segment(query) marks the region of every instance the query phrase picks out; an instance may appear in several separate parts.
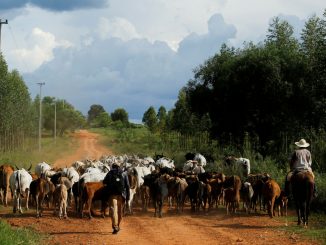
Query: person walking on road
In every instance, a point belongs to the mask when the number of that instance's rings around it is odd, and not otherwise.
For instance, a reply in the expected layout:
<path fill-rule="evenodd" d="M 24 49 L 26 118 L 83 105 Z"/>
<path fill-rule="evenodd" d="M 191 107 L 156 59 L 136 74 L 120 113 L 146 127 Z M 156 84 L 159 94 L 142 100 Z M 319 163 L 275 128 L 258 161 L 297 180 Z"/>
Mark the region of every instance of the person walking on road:
<path fill-rule="evenodd" d="M 127 172 L 123 172 L 120 167 L 121 163 L 120 162 L 116 162 L 112 164 L 112 169 L 108 173 L 104 179 L 103 182 L 107 189 L 108 199 L 112 224 L 112 228 L 113 230 L 112 234 L 117 234 L 120 230 L 120 225 L 122 218 L 122 213 L 124 208 L 125 202 L 129 201 L 130 191 L 130 187 L 128 179 Z"/>

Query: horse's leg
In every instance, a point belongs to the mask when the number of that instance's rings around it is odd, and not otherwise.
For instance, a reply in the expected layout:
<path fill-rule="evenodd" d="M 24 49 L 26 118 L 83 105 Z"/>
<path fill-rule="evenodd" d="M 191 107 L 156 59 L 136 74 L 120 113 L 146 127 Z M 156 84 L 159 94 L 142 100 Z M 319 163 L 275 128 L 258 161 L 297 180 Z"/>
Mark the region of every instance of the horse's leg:
<path fill-rule="evenodd" d="M 301 215 L 300 208 L 300 204 L 296 202 L 295 204 L 296 206 L 297 217 L 298 217 L 297 225 L 300 225 L 301 223 Z"/>

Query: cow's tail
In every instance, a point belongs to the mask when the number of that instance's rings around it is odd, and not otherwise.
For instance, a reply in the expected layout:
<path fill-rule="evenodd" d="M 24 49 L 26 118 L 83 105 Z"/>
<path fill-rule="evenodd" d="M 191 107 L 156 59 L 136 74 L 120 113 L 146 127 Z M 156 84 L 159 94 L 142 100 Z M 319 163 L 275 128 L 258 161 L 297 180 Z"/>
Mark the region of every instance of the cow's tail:
<path fill-rule="evenodd" d="M 16 179 L 17 187 L 16 185 L 17 191 L 17 195 L 20 195 L 21 191 L 21 185 L 20 172 L 18 171 L 17 170 Z"/>

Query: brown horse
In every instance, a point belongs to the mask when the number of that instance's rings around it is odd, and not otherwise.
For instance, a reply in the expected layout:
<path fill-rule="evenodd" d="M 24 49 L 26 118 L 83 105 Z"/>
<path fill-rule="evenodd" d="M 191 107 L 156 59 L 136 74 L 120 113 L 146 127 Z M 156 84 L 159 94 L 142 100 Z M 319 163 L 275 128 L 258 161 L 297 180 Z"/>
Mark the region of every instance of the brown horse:
<path fill-rule="evenodd" d="M 311 173 L 307 171 L 298 171 L 300 172 L 295 172 L 291 178 L 291 180 L 292 192 L 296 207 L 296 210 L 298 218 L 298 224 L 299 226 L 302 222 L 306 227 L 308 224 L 308 218 L 310 210 L 310 205 L 313 198 L 314 181 Z"/>

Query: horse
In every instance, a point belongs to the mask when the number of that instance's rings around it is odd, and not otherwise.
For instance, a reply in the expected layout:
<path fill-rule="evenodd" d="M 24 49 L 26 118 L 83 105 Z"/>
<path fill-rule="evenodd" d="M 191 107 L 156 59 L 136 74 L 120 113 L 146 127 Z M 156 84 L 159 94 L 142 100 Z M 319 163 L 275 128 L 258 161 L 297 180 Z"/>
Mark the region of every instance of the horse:
<path fill-rule="evenodd" d="M 310 211 L 310 205 L 313 198 L 314 181 L 313 177 L 311 173 L 307 171 L 297 171 L 299 172 L 295 172 L 291 178 L 292 193 L 295 202 L 296 210 L 298 218 L 298 225 L 301 225 L 302 222 L 306 228 L 307 224 L 308 226 L 308 218 Z"/>

